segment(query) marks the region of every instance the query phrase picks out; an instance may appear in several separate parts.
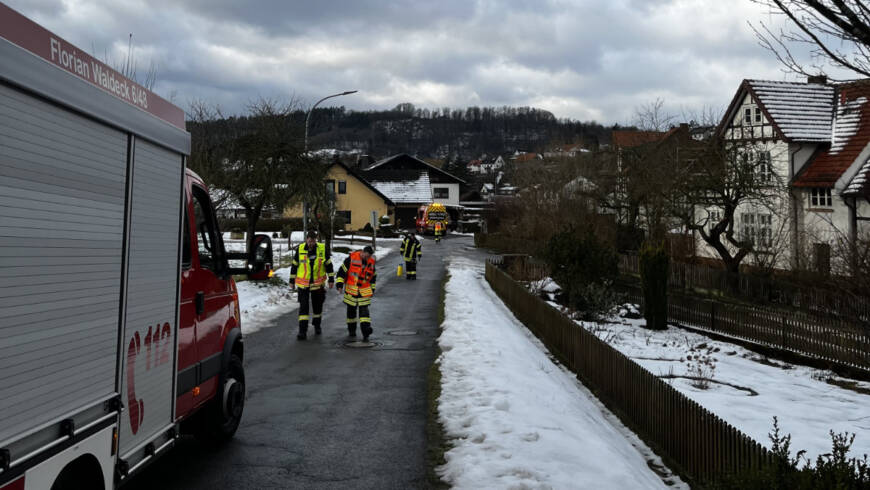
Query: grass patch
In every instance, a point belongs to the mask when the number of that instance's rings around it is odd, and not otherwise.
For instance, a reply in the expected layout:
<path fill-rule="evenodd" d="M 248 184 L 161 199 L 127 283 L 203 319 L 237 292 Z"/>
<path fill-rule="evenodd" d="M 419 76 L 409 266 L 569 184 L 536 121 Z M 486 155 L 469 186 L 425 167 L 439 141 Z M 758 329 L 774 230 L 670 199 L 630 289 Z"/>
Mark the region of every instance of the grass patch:
<path fill-rule="evenodd" d="M 825 381 L 826 383 L 861 394 L 870 395 L 870 389 L 864 388 L 856 381 L 852 380 L 839 379 L 831 377 L 828 377 Z"/>
<path fill-rule="evenodd" d="M 429 369 L 427 376 L 427 418 L 426 425 L 427 447 L 426 453 L 427 465 L 427 487 L 434 489 L 446 489 L 450 486 L 442 481 L 435 471 L 437 467 L 446 463 L 444 455 L 451 447 L 446 438 L 444 428 L 439 420 L 438 407 L 438 400 L 441 394 L 441 388 L 442 374 L 437 360 L 441 354 L 440 346 L 436 343 L 436 357 Z M 438 311 L 439 333 L 445 318 L 445 306 L 446 284 L 449 279 L 449 272 L 442 281 L 441 288 L 441 294 Z"/>

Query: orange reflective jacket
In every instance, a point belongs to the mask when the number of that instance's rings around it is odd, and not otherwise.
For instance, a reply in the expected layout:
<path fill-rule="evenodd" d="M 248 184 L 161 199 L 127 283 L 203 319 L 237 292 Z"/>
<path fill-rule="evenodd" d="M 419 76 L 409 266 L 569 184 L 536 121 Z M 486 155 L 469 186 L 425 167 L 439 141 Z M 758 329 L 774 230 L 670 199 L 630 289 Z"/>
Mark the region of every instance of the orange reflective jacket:
<path fill-rule="evenodd" d="M 362 297 L 371 297 L 373 292 L 371 281 L 374 275 L 375 269 L 375 261 L 373 257 L 369 257 L 368 261 L 364 265 L 360 250 L 350 254 L 345 288 L 345 292 L 350 295 L 354 296 L 358 294 Z"/>

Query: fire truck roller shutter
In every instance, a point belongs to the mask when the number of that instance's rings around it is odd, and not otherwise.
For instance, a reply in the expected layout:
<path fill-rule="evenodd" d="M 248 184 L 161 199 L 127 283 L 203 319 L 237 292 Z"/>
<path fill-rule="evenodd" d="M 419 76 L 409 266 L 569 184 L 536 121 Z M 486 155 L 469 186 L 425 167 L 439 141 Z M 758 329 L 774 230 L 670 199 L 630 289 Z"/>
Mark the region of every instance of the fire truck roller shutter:
<path fill-rule="evenodd" d="M 0 83 L 0 415 L 0 446 L 24 432 L 57 419 L 115 392 L 127 157 L 127 135 Z"/>
<path fill-rule="evenodd" d="M 127 410 L 121 419 L 119 455 L 125 460 L 128 452 L 157 435 L 173 422 L 172 409 L 175 403 L 173 384 L 175 363 L 179 266 L 180 215 L 182 194 L 183 156 L 179 154 L 138 138 L 133 147 L 132 185 L 126 314 L 122 341 L 121 396 Z"/>

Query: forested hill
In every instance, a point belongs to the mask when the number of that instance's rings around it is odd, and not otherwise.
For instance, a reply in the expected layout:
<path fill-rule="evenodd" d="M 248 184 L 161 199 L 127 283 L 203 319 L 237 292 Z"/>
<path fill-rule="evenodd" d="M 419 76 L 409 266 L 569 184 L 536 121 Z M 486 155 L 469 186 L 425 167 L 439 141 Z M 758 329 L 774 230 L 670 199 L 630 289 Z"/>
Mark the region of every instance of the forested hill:
<path fill-rule="evenodd" d="M 543 151 L 556 145 L 583 143 L 591 147 L 608 143 L 613 129 L 594 122 L 583 122 L 557 119 L 548 111 L 526 107 L 470 107 L 466 109 L 421 109 L 405 102 L 392 110 L 378 111 L 349 111 L 342 107 L 319 108 L 312 112 L 309 124 L 310 148 L 361 149 L 372 155 L 382 156 L 403 152 L 423 157 L 443 158 L 448 156 L 469 159 L 478 157 L 483 154 L 494 155 L 511 153 L 515 151 Z M 305 113 L 299 110 L 294 116 L 304 121 Z"/>

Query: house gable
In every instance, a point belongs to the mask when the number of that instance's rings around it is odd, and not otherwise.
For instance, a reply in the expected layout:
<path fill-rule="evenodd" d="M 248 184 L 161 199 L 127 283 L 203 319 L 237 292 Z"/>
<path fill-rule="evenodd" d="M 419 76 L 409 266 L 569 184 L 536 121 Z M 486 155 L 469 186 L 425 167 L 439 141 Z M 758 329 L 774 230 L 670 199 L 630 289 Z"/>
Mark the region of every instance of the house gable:
<path fill-rule="evenodd" d="M 339 177 L 343 177 L 357 181 L 369 191 L 373 193 L 379 198 L 383 200 L 386 204 L 391 206 L 395 204 L 390 198 L 373 185 L 342 162 L 336 161 L 331 164 L 328 170 L 328 178 L 338 180 L 340 180 Z"/>
<path fill-rule="evenodd" d="M 830 140 L 834 103 L 835 88 L 830 85 L 819 83 L 782 82 L 758 80 L 744 80 L 731 102 L 717 131 L 717 135 L 729 140 L 783 140 L 789 142 L 800 142 L 823 143 Z"/>
<path fill-rule="evenodd" d="M 729 141 L 778 140 L 787 139 L 764 105 L 756 96 L 752 90 L 748 80 L 744 80 L 731 102 L 717 130 L 717 135 Z"/>

